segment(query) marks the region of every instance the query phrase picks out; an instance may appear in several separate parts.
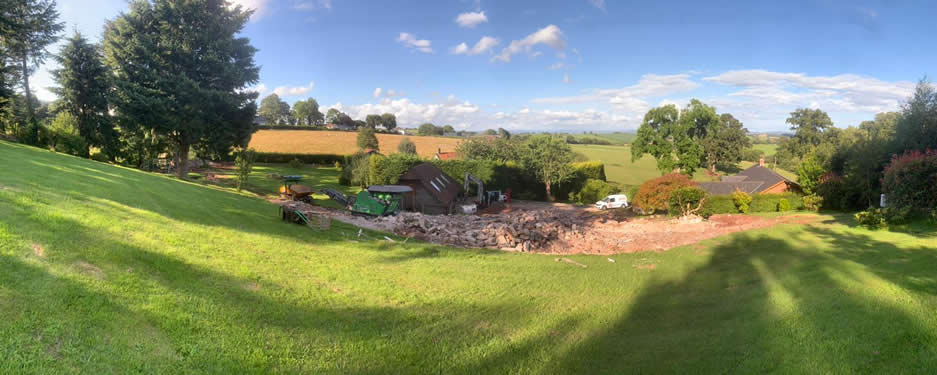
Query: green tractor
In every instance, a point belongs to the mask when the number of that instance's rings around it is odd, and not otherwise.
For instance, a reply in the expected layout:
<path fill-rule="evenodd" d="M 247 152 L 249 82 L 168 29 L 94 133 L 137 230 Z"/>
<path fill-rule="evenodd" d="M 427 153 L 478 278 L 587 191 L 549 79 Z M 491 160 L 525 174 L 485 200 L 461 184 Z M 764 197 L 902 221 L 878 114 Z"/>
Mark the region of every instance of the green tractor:
<path fill-rule="evenodd" d="M 369 216 L 380 216 L 395 215 L 401 211 L 403 199 L 403 194 L 414 191 L 409 186 L 397 185 L 373 185 L 359 193 L 352 207 L 352 213 L 356 215 Z"/>

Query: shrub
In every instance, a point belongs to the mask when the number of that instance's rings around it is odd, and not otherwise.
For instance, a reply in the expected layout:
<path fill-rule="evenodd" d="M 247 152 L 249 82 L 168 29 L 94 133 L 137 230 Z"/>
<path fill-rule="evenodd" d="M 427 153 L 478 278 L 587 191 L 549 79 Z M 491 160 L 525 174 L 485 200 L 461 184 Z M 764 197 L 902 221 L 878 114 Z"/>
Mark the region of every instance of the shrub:
<path fill-rule="evenodd" d="M 357 138 L 357 144 L 358 148 L 363 150 L 368 149 L 379 150 L 379 144 L 378 140 L 376 136 L 376 130 L 372 128 L 368 127 L 362 127 L 359 131 Z"/>
<path fill-rule="evenodd" d="M 739 213 L 738 209 L 731 195 L 712 195 L 707 197 L 705 205 L 706 207 L 706 211 L 710 214 L 724 214 Z"/>
<path fill-rule="evenodd" d="M 649 214 L 659 210 L 667 210 L 670 206 L 670 200 L 672 192 L 677 189 L 683 187 L 691 187 L 696 185 L 685 175 L 677 173 L 672 173 L 648 181 L 642 184 L 635 196 L 632 203 L 643 212 Z"/>
<path fill-rule="evenodd" d="M 375 184 L 394 184 L 398 182 L 400 176 L 413 167 L 423 162 L 419 157 L 411 154 L 397 153 L 386 157 L 375 155 L 371 157 L 369 171 L 370 179 L 370 183 Z"/>
<path fill-rule="evenodd" d="M 900 156 L 895 156 L 885 169 L 882 181 L 882 187 L 885 192 L 888 206 L 897 207 L 906 207 L 923 214 L 937 208 L 937 150 L 927 150 L 923 151 L 910 151 Z"/>
<path fill-rule="evenodd" d="M 614 194 L 620 191 L 618 187 L 602 180 L 594 179 L 588 179 L 582 188 L 578 193 L 572 193 L 569 200 L 584 204 L 590 204 L 602 199 L 609 195 Z"/>
<path fill-rule="evenodd" d="M 777 207 L 777 211 L 780 212 L 784 212 L 789 211 L 791 210 L 791 206 L 787 199 L 782 198 L 778 203 Z"/>
<path fill-rule="evenodd" d="M 584 162 L 577 162 L 570 165 L 572 169 L 571 176 L 569 179 L 561 184 L 552 186 L 551 189 L 558 197 L 572 196 L 582 190 L 589 179 L 593 179 L 603 181 L 607 181 L 603 162 L 599 161 L 588 161 Z"/>
<path fill-rule="evenodd" d="M 369 173 L 369 155 L 359 151 L 358 153 L 348 156 L 342 166 L 342 172 L 340 176 L 339 183 L 345 185 L 366 187 L 368 183 Z"/>
<path fill-rule="evenodd" d="M 304 163 L 300 160 L 297 158 L 293 158 L 295 159 L 290 160 L 288 164 L 291 168 L 296 169 L 302 168 L 304 165 Z"/>
<path fill-rule="evenodd" d="M 674 190 L 671 194 L 669 202 L 669 213 L 674 216 L 685 216 L 699 214 L 703 214 L 707 217 L 712 214 L 707 210 L 703 210 L 706 198 L 706 192 L 698 187 L 692 186 L 690 187 L 681 187 Z"/>
<path fill-rule="evenodd" d="M 255 150 L 251 149 L 238 148 L 234 150 L 235 158 L 235 165 L 237 173 L 237 188 L 239 192 L 242 188 L 248 181 L 256 156 Z"/>
<path fill-rule="evenodd" d="M 95 153 L 90 155 L 90 159 L 93 160 L 100 162 L 105 162 L 105 163 L 110 161 L 108 157 L 108 156 L 101 152 L 100 152 Z"/>
<path fill-rule="evenodd" d="M 734 204 L 738 211 L 742 213 L 748 213 L 750 209 L 750 205 L 753 199 L 752 196 L 745 192 L 740 190 L 735 190 L 731 195 Z"/>
<path fill-rule="evenodd" d="M 332 154 L 309 154 L 281 153 L 257 152 L 256 155 L 256 162 L 263 163 L 288 163 L 294 159 L 297 159 L 306 164 L 319 165 L 331 165 L 337 162 L 342 163 L 347 158 L 351 156 Z"/>
<path fill-rule="evenodd" d="M 416 146 L 409 138 L 405 137 L 400 140 L 397 149 L 398 153 L 406 154 L 417 155 L 417 151 Z"/>
<path fill-rule="evenodd" d="M 78 119 L 68 112 L 63 111 L 59 113 L 49 127 L 48 132 L 49 140 L 49 144 L 55 151 L 77 156 L 86 157 L 89 155 L 88 143 L 80 135 L 78 129 Z"/>
<path fill-rule="evenodd" d="M 823 203 L 823 198 L 817 195 L 808 195 L 803 197 L 803 202 L 804 208 L 810 211 L 818 212 L 821 207 Z"/>
<path fill-rule="evenodd" d="M 334 168 L 339 169 L 343 166 L 342 165 L 341 162 L 337 161 L 335 161 L 334 164 Z"/>
<path fill-rule="evenodd" d="M 799 165 L 797 169 L 798 175 L 798 182 L 806 193 L 810 194 L 814 194 L 822 176 L 823 176 L 825 172 L 823 167 L 814 156 L 810 156 Z"/>
<path fill-rule="evenodd" d="M 859 225 L 865 226 L 871 229 L 879 229 L 887 227 L 887 224 L 883 210 L 878 208 L 870 208 L 870 209 L 856 213 L 854 216 Z"/>

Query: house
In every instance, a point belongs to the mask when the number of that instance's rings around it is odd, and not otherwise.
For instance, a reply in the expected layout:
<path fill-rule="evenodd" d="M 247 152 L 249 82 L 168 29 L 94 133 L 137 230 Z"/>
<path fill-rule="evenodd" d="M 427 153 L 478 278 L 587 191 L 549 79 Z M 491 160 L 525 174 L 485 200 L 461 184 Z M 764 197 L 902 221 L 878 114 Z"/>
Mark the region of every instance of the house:
<path fill-rule="evenodd" d="M 458 157 L 457 152 L 442 152 L 440 147 L 436 153 L 433 158 L 435 160 L 454 160 L 458 159 Z"/>
<path fill-rule="evenodd" d="M 422 163 L 410 169 L 400 177 L 398 184 L 408 186 L 413 189 L 413 193 L 404 196 L 404 208 L 426 214 L 450 214 L 455 212 L 458 195 L 461 191 L 461 187 L 455 179 L 447 175 L 434 165 L 430 163 Z"/>
<path fill-rule="evenodd" d="M 258 126 L 266 126 L 267 124 L 266 119 L 262 117 L 258 116 L 255 116 L 254 120 L 254 124 Z"/>
<path fill-rule="evenodd" d="M 714 195 L 725 195 L 730 194 L 738 190 L 751 194 L 779 194 L 791 192 L 803 193 L 799 184 L 784 177 L 770 169 L 764 166 L 764 158 L 761 158 L 759 164 L 751 167 L 733 176 L 723 176 L 719 182 L 700 182 L 696 184 L 707 193 Z"/>

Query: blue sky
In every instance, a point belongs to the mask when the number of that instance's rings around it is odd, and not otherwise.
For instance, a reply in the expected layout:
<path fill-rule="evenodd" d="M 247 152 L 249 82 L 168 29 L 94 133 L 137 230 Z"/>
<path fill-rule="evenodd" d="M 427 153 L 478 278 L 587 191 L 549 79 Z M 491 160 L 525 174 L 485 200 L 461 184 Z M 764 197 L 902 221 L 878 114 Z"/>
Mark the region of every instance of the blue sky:
<path fill-rule="evenodd" d="M 849 1 L 821 0 L 770 2 L 734 1 L 627 1 L 605 0 L 519 1 L 235 0 L 239 4 L 257 10 L 243 34 L 258 48 L 257 63 L 262 66 L 260 82 L 253 88 L 265 95 L 275 92 L 290 103 L 312 96 L 323 108 L 336 107 L 359 119 L 370 113 L 394 112 L 402 126 L 414 126 L 427 121 L 469 130 L 502 127 L 519 131 L 623 131 L 636 129 L 648 108 L 670 103 L 681 106 L 695 97 L 739 117 L 751 131 L 785 130 L 787 113 L 801 106 L 825 109 L 839 127 L 855 125 L 881 111 L 895 110 L 911 92 L 916 81 L 937 67 L 932 35 L 937 6 L 925 1 Z M 66 24 L 98 41 L 104 22 L 128 8 L 122 0 L 58 0 Z M 40 99 L 55 98 L 45 87 L 54 85 L 47 71 L 54 67 L 51 62 L 34 76 Z"/>

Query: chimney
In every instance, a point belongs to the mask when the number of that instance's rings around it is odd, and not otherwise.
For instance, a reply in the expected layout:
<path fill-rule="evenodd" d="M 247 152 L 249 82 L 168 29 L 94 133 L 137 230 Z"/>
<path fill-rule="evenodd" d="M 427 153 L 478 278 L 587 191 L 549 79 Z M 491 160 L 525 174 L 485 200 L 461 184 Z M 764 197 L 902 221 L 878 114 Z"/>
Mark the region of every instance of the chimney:
<path fill-rule="evenodd" d="M 765 165 L 765 160 L 763 156 L 760 158 L 759 165 L 759 166 L 764 167 Z"/>

